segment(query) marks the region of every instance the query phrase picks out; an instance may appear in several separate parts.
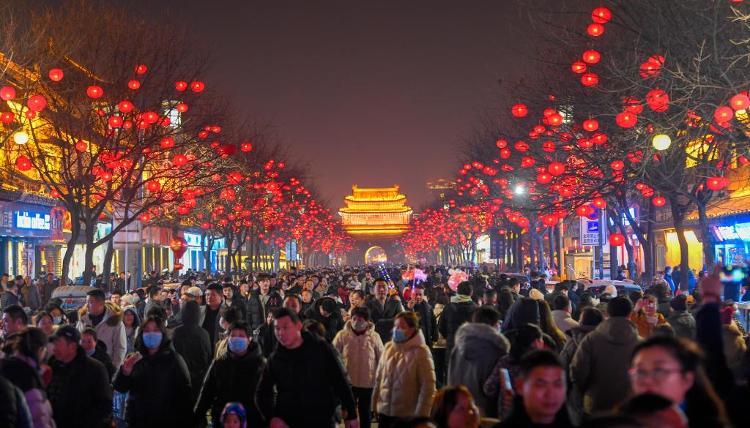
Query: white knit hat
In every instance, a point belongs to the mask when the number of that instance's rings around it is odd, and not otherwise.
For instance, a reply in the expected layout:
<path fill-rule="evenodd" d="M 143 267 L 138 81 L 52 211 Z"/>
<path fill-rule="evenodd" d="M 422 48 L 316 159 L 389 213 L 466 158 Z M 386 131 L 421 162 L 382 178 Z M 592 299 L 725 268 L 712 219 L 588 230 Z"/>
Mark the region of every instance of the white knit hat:
<path fill-rule="evenodd" d="M 544 300 L 544 296 L 542 292 L 535 288 L 532 288 L 529 293 L 529 297 L 534 300 L 541 301 L 539 300 Z"/>

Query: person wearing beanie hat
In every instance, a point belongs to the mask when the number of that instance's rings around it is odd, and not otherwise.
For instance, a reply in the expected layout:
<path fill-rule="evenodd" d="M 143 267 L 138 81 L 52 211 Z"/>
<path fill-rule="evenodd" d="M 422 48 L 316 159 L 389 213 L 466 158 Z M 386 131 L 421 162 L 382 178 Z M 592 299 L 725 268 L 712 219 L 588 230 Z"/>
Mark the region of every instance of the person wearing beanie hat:
<path fill-rule="evenodd" d="M 337 334 L 344 326 L 344 321 L 337 303 L 333 298 L 327 296 L 318 300 L 308 311 L 306 315 L 306 319 L 312 319 L 319 322 L 325 327 L 326 331 L 325 337 L 328 342 L 331 343 Z"/>
<path fill-rule="evenodd" d="M 247 428 L 246 412 L 243 405 L 241 403 L 233 402 L 229 402 L 224 408 L 221 415 L 221 423 L 224 428 Z"/>

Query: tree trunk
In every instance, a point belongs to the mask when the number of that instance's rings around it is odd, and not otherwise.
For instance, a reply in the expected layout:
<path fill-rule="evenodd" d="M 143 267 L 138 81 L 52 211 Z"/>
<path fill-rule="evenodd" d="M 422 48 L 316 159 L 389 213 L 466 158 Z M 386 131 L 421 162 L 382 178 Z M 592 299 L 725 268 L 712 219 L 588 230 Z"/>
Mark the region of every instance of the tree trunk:
<path fill-rule="evenodd" d="M 706 204 L 702 202 L 697 202 L 698 216 L 698 220 L 702 237 L 704 262 L 703 270 L 707 272 L 712 272 L 715 261 L 715 251 L 709 228 L 709 223 L 706 211 Z"/>
<path fill-rule="evenodd" d="M 672 212 L 674 225 L 676 232 L 680 249 L 680 289 L 687 291 L 688 289 L 689 250 L 687 241 L 685 236 L 684 217 L 684 210 L 676 204 L 672 204 Z"/>
<path fill-rule="evenodd" d="M 67 243 L 66 249 L 62 261 L 62 270 L 59 285 L 63 286 L 68 284 L 70 267 L 76 244 L 80 235 L 81 229 L 79 215 L 77 209 L 75 209 L 70 211 L 71 217 L 71 236 Z"/>
<path fill-rule="evenodd" d="M 113 290 L 114 284 L 110 283 L 109 278 L 112 268 L 112 262 L 114 253 L 113 238 L 112 236 L 107 242 L 107 246 L 104 259 L 103 266 L 102 274 L 103 282 L 107 290 Z"/>
<path fill-rule="evenodd" d="M 85 225 L 86 229 L 84 233 L 85 239 L 85 251 L 83 279 L 83 285 L 88 286 L 91 284 L 92 276 L 92 271 L 94 267 L 93 254 L 95 249 L 94 242 L 94 233 L 96 222 L 96 220 L 90 220 L 89 218 Z"/>
<path fill-rule="evenodd" d="M 554 236 L 554 232 L 553 228 L 549 228 L 548 236 L 549 252 L 549 264 L 550 268 L 554 268 L 554 259 L 555 261 L 554 252 L 554 241 L 555 243 Z"/>

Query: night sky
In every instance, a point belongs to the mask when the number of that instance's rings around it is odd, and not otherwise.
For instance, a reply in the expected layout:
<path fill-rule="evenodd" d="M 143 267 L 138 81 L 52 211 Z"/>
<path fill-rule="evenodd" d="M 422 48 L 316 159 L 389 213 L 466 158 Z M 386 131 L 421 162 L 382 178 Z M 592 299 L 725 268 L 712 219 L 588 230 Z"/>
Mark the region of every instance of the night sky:
<path fill-rule="evenodd" d="M 160 13 L 168 10 L 174 20 L 189 27 L 212 49 L 213 63 L 207 84 L 215 85 L 232 99 L 233 105 L 254 119 L 273 123 L 283 144 L 287 145 L 294 158 L 309 165 L 314 181 L 330 208 L 338 208 L 355 183 L 365 187 L 399 184 L 415 209 L 430 199 L 425 183 L 435 178 L 450 178 L 457 170 L 457 153 L 475 126 L 480 112 L 499 107 L 500 78 L 505 86 L 515 81 L 532 60 L 525 57 L 520 47 L 527 38 L 512 0 L 445 1 L 441 0 L 316 1 L 180 0 L 133 0 L 123 3 Z"/>

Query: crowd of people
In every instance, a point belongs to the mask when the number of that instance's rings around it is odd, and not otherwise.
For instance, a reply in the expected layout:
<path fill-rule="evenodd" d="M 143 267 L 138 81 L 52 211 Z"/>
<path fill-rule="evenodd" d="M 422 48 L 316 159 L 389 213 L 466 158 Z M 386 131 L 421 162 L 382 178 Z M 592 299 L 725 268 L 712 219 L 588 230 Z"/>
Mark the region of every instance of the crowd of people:
<path fill-rule="evenodd" d="M 446 267 L 427 267 L 422 270 L 396 266 L 363 266 L 281 271 L 275 274 L 244 272 L 229 276 L 191 275 L 174 284 L 153 279 L 146 288 L 128 291 L 115 281 L 110 288 L 95 284 L 87 292 L 85 305 L 75 308 L 52 296 L 57 282 L 51 273 L 40 279 L 0 277 L 2 316 L 2 350 L 0 356 L 0 427 L 291 427 L 401 427 L 475 428 L 479 426 L 520 427 L 709 427 L 750 426 L 748 378 L 750 365 L 746 333 L 738 320 L 735 302 L 724 300 L 724 288 L 717 271 L 700 279 L 690 293 L 661 280 L 639 291 L 608 286 L 599 293 L 580 281 L 547 282 L 545 276 L 531 271 L 527 276 L 475 272 L 457 283 Z"/>

